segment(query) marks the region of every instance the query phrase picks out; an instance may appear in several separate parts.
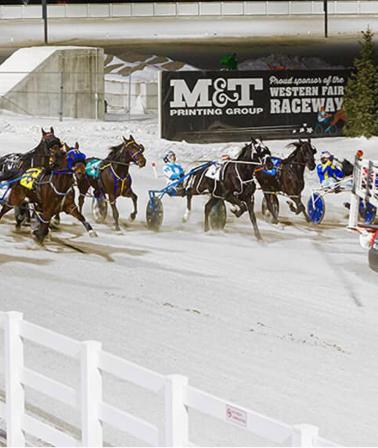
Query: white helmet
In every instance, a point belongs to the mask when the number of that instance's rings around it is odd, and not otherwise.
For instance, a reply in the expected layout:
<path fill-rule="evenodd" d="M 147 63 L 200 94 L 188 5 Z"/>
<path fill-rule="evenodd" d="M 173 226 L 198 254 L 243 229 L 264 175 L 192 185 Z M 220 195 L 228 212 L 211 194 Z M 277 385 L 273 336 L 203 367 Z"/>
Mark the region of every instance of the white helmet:
<path fill-rule="evenodd" d="M 163 158 L 163 161 L 166 163 L 170 163 L 168 162 L 172 161 L 173 157 L 176 157 L 176 153 L 175 155 L 174 151 L 170 150 L 166 152 Z"/>

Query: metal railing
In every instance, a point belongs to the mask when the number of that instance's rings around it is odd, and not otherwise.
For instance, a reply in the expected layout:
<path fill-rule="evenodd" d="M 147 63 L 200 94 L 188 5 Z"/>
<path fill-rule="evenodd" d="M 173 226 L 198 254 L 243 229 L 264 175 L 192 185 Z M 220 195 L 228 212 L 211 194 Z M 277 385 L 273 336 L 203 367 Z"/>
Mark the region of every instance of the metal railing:
<path fill-rule="evenodd" d="M 183 16 L 207 16 L 212 15 L 221 16 L 280 15 L 316 15 L 323 14 L 324 0 L 262 1 L 243 1 L 233 0 L 231 1 L 196 1 L 188 2 L 182 1 L 172 2 L 114 2 L 66 4 L 49 4 L 48 11 L 49 18 L 95 18 L 144 17 Z M 357 15 L 378 14 L 378 0 L 328 0 L 328 14 L 333 15 Z M 41 6 L 36 4 L 22 5 L 11 5 L 0 5 L 0 19 L 41 19 Z"/>
<path fill-rule="evenodd" d="M 0 327 L 4 332 L 5 403 L 0 402 L 0 418 L 6 421 L 7 446 L 25 447 L 25 433 L 56 446 L 103 446 L 103 423 L 127 433 L 152 446 L 190 446 L 189 435 L 189 409 L 193 409 L 231 425 L 254 434 L 274 443 L 296 446 L 338 446 L 320 437 L 318 428 L 311 425 L 289 425 L 205 392 L 189 385 L 187 377 L 179 375 L 162 375 L 120 358 L 103 350 L 100 342 L 94 341 L 80 342 L 23 320 L 23 314 L 16 312 L 0 313 Z M 103 373 L 108 373 L 115 377 L 129 382 L 154 393 L 164 390 L 164 428 L 159 428 L 144 420 L 105 402 L 103 395 Z M 24 343 L 29 341 L 78 361 L 80 365 L 80 379 L 78 388 L 70 387 L 24 366 Z M 28 387 L 67 405 L 80 413 L 81 435 L 80 440 L 25 412 L 25 387 Z"/>

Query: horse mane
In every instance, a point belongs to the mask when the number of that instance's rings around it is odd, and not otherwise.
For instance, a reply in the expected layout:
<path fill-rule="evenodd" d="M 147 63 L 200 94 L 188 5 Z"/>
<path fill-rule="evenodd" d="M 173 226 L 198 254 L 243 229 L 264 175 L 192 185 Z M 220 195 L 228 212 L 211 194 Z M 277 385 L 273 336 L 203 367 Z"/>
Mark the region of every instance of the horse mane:
<path fill-rule="evenodd" d="M 118 160 L 118 159 L 120 156 L 120 151 L 123 147 L 124 144 L 122 142 L 121 144 L 112 146 L 109 148 L 109 152 L 107 156 L 104 160 L 108 160 L 106 161 L 113 160 Z"/>
<path fill-rule="evenodd" d="M 246 157 L 246 151 L 250 149 L 251 149 L 252 143 L 246 143 L 240 150 L 238 154 L 236 155 L 235 159 L 237 160 L 241 160 Z"/>
<path fill-rule="evenodd" d="M 286 144 L 286 148 L 290 149 L 294 149 L 294 150 L 289 156 L 284 159 L 283 158 L 283 162 L 288 162 L 294 159 L 296 156 L 299 150 L 304 142 L 294 142 L 287 145 Z"/>

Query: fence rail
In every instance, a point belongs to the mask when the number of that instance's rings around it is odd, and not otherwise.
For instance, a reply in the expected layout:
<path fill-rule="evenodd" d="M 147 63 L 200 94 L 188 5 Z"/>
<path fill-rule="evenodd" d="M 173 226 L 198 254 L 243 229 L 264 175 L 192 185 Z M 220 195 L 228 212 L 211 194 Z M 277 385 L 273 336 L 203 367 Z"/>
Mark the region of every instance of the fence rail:
<path fill-rule="evenodd" d="M 298 15 L 316 15 L 323 14 L 323 0 L 298 0 L 296 1 L 203 1 L 181 2 L 137 2 L 88 4 L 50 4 L 48 8 L 48 14 L 50 18 L 105 18 L 150 17 L 189 16 L 237 16 Z M 378 1 L 372 0 L 328 0 L 328 13 L 338 15 L 355 15 L 378 14 Z M 0 5 L 0 19 L 41 19 L 41 5 Z"/>
<path fill-rule="evenodd" d="M 189 439 L 189 409 L 193 409 L 244 430 L 275 443 L 297 446 L 338 446 L 318 436 L 318 427 L 310 425 L 291 426 L 202 391 L 189 385 L 186 377 L 179 375 L 164 376 L 113 355 L 102 350 L 101 343 L 94 341 L 80 342 L 23 320 L 23 314 L 16 312 L 0 313 L 0 329 L 4 329 L 4 360 L 6 393 L 4 403 L 0 401 L 0 418 L 6 422 L 7 446 L 25 447 L 25 433 L 56 446 L 103 446 L 102 423 L 105 423 L 153 446 L 191 446 Z M 164 390 L 164 428 L 160 428 L 140 418 L 104 402 L 102 391 L 102 372 L 109 373 L 115 377 L 130 382 L 155 393 Z M 79 361 L 80 365 L 80 381 L 77 390 L 51 379 L 24 366 L 24 341 L 31 341 Z M 77 438 L 35 417 L 25 413 L 25 385 L 70 406 L 80 412 L 81 419 L 81 439 Z"/>

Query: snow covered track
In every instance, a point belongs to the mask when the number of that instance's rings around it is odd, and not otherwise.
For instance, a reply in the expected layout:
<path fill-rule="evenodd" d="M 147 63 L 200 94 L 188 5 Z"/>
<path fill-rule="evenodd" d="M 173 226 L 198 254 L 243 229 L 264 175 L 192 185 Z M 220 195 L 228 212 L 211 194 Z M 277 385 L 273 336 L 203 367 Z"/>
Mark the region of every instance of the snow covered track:
<path fill-rule="evenodd" d="M 223 233 L 203 233 L 203 198 L 194 201 L 191 218 L 185 226 L 180 222 L 186 205 L 184 200 L 167 198 L 164 204 L 164 225 L 158 234 L 146 229 L 144 212 L 150 188 L 162 188 L 164 179 L 155 178 L 150 163 L 155 160 L 160 174 L 162 156 L 169 147 L 175 150 L 180 160 L 208 160 L 240 147 L 240 143 L 207 145 L 172 143 L 157 139 L 157 120 L 153 118 L 125 123 L 66 120 L 62 122 L 4 114 L 0 118 L 0 153 L 23 152 L 33 147 L 40 140 L 40 127 L 54 126 L 55 134 L 70 144 L 78 140 L 82 150 L 90 156 L 106 157 L 109 146 L 118 142 L 121 136 L 131 134 L 144 145 L 148 165 L 142 169 L 132 168 L 133 185 L 139 198 L 139 213 L 134 223 L 126 223 L 132 205 L 128 199 L 119 200 L 123 234 L 114 234 L 110 221 L 95 226 L 99 239 L 90 239 L 72 219 L 63 215 L 60 230 L 52 233 L 44 248 L 33 246 L 28 227 L 16 234 L 12 214 L 0 221 L 0 309 L 23 311 L 26 320 L 76 340 L 101 340 L 105 350 L 165 376 L 175 372 L 189 376 L 191 386 L 218 397 L 226 397 L 243 408 L 251 409 L 292 426 L 299 422 L 308 422 L 320 428 L 323 437 L 347 446 L 374 446 L 378 437 L 376 418 L 378 360 L 376 354 L 378 308 L 376 274 L 369 271 L 353 234 L 346 232 L 347 213 L 341 203 L 351 195 L 340 193 L 327 199 L 327 214 L 323 224 L 315 228 L 290 212 L 282 200 L 279 227 L 258 220 L 265 243 L 260 246 L 253 238 L 247 216 L 237 219 L 230 216 Z M 163 420 L 161 397 L 104 374 L 104 401 L 161 428 Z M 190 420 L 199 432 L 189 434 L 192 443 L 209 446 L 262 446 L 268 442 L 250 433 L 236 429 L 191 410 Z M 25 366 L 72 388 L 76 388 L 80 374 L 76 362 L 26 341 Z M 352 160 L 357 148 L 363 148 L 367 158 L 374 159 L 378 139 L 316 139 L 317 151 L 332 150 L 337 157 Z M 26 401 L 78 429 L 80 416 L 67 406 L 26 388 Z M 115 446 L 140 446 L 141 442 L 104 424 L 104 440 Z M 305 200 L 319 182 L 312 173 L 306 172 Z M 274 155 L 286 156 L 285 141 L 267 142 Z M 88 199 L 83 214 L 93 223 Z M 4 389 L 3 366 L 0 361 L 0 389 Z M 256 197 L 256 211 L 260 210 L 261 194 Z"/>

